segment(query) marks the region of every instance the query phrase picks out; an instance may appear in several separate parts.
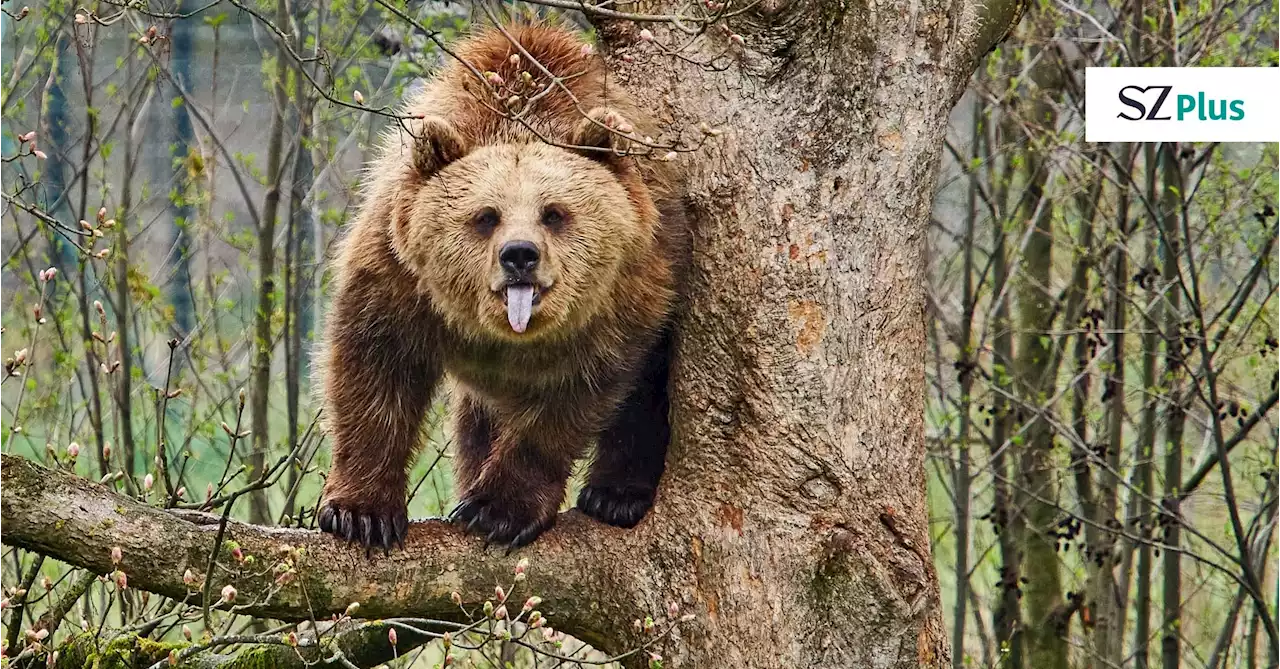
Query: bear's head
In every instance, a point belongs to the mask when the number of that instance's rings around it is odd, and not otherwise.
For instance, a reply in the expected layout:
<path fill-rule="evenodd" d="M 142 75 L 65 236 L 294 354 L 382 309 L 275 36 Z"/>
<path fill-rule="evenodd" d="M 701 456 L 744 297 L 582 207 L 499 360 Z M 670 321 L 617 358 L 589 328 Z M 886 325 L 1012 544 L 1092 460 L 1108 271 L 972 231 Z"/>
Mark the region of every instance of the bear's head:
<path fill-rule="evenodd" d="M 393 216 L 391 238 L 396 253 L 418 280 L 449 324 L 471 336 L 527 341 L 570 334 L 599 314 L 628 273 L 637 272 L 654 242 L 656 216 L 652 202 L 631 161 L 605 149 L 613 148 L 616 136 L 607 126 L 617 127 L 620 117 L 606 110 L 593 110 L 566 139 L 567 149 L 536 141 L 470 146 L 447 121 L 430 117 L 416 124 L 412 155 Z"/>

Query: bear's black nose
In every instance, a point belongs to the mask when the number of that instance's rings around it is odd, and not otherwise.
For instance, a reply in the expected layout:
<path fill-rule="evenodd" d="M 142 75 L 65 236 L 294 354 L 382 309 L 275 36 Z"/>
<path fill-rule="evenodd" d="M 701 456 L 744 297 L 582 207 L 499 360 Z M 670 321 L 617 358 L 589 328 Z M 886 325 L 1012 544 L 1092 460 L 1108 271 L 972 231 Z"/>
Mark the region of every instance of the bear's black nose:
<path fill-rule="evenodd" d="M 537 246 L 532 242 L 524 240 L 516 240 L 504 243 L 500 250 L 499 256 L 500 262 L 504 268 L 513 273 L 526 273 L 532 271 L 538 264 L 540 255 Z"/>

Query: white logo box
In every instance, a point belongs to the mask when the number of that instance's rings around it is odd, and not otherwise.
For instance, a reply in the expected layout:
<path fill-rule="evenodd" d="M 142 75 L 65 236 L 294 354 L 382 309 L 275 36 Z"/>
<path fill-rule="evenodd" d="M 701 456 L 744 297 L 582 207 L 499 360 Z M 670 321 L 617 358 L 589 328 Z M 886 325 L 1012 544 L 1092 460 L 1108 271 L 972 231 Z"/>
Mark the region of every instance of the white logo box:
<path fill-rule="evenodd" d="M 1086 68 L 1085 140 L 1091 142 L 1151 142 L 1164 141 L 1211 142 L 1280 142 L 1280 68 L 1254 67 L 1226 68 L 1145 68 L 1118 67 L 1114 68 Z M 1161 95 L 1167 92 L 1162 105 L 1155 109 Z M 1209 118 L 1211 112 L 1224 117 L 1217 120 Z M 1185 112 L 1179 120 L 1180 102 Z M 1185 108 L 1191 103 L 1195 105 L 1189 112 Z M 1121 98 L 1122 90 L 1129 103 Z"/>

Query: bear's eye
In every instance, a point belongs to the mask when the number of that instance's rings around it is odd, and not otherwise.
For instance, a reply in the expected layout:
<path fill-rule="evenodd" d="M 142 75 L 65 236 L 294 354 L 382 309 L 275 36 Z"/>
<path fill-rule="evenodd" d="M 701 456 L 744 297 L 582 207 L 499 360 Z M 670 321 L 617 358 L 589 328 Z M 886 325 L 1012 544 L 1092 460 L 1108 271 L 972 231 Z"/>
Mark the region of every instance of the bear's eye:
<path fill-rule="evenodd" d="M 487 207 L 476 214 L 473 218 L 471 223 L 475 230 L 483 235 L 490 235 L 498 226 L 500 222 L 500 215 L 495 209 Z"/>
<path fill-rule="evenodd" d="M 554 231 L 560 230 L 568 221 L 569 217 L 567 213 L 564 209 L 557 205 L 551 205 L 544 209 L 541 216 L 541 223 Z"/>

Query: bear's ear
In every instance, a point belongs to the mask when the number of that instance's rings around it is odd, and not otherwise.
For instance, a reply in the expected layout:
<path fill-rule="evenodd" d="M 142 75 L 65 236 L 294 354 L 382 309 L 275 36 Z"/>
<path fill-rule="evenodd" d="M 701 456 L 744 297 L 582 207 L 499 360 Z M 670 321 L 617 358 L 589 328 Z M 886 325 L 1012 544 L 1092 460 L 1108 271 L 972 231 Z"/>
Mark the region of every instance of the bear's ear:
<path fill-rule="evenodd" d="M 569 139 L 569 145 L 588 158 L 611 164 L 617 164 L 617 159 L 629 150 L 631 142 L 624 135 L 634 132 L 633 126 L 619 113 L 606 107 L 595 107 L 578 124 Z"/>
<path fill-rule="evenodd" d="M 428 178 L 452 162 L 461 158 L 468 152 L 463 138 L 451 124 L 439 117 L 429 116 L 413 125 L 413 167 L 418 177 L 424 179 Z"/>

